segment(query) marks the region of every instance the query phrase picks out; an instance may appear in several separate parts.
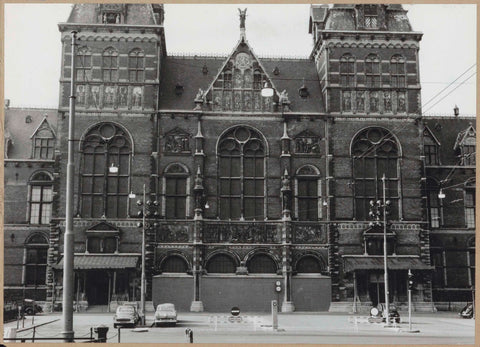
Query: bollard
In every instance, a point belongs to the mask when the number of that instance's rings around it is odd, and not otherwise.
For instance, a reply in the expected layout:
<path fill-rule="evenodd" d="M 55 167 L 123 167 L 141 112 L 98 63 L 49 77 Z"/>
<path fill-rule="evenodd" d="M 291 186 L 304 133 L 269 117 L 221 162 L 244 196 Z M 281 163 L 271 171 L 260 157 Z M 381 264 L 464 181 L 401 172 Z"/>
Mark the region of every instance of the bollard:
<path fill-rule="evenodd" d="M 94 328 L 94 332 L 97 334 L 96 341 L 100 343 L 105 343 L 107 339 L 107 335 L 109 328 L 105 326 L 102 325 Z"/>
<path fill-rule="evenodd" d="M 272 318 L 272 328 L 275 330 L 279 329 L 278 328 L 278 305 L 276 300 L 272 300 L 271 302 Z"/>
<path fill-rule="evenodd" d="M 185 331 L 186 336 L 189 341 L 189 343 L 193 343 L 193 331 L 191 329 L 187 328 Z"/>
<path fill-rule="evenodd" d="M 122 328 L 118 327 L 118 335 L 117 333 L 118 339 L 118 343 L 122 342 L 121 341 L 121 329 Z"/>

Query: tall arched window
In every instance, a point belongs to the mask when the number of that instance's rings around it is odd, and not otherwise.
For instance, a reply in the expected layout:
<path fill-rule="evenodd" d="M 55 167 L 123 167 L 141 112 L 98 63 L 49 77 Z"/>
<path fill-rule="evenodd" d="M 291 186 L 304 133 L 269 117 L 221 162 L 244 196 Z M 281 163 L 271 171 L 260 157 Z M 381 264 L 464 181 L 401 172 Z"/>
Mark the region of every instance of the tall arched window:
<path fill-rule="evenodd" d="M 350 54 L 344 54 L 340 59 L 340 82 L 341 86 L 346 87 L 351 87 L 355 86 L 355 58 Z"/>
<path fill-rule="evenodd" d="M 29 220 L 30 224 L 47 224 L 50 222 L 52 210 L 53 190 L 53 181 L 49 173 L 43 172 L 38 172 L 32 176 L 29 182 Z"/>
<path fill-rule="evenodd" d="M 467 228 L 475 228 L 475 179 L 469 179 L 465 184 L 464 199 L 465 219 L 465 223 Z"/>
<path fill-rule="evenodd" d="M 92 75 L 92 63 L 91 54 L 90 50 L 86 47 L 82 47 L 77 51 L 76 62 L 76 79 L 78 82 L 87 81 L 91 81 Z"/>
<path fill-rule="evenodd" d="M 295 203 L 296 215 L 299 220 L 314 221 L 319 219 L 322 217 L 321 200 L 321 184 L 319 170 L 315 167 L 311 165 L 305 165 L 297 170 L 295 178 Z"/>
<path fill-rule="evenodd" d="M 165 208 L 164 215 L 169 219 L 183 219 L 187 217 L 188 211 L 188 199 L 190 192 L 189 173 L 187 168 L 179 164 L 171 164 L 165 170 L 163 184 L 165 200 L 164 203 Z"/>
<path fill-rule="evenodd" d="M 383 187 L 382 176 L 385 175 L 385 194 L 392 204 L 389 218 L 398 219 L 399 183 L 398 160 L 400 149 L 392 133 L 385 129 L 381 128 L 367 128 L 360 132 L 353 140 L 351 151 L 353 162 L 353 176 L 355 183 L 355 215 L 358 220 L 368 220 L 369 216 L 370 200 L 378 200 L 383 198 Z"/>
<path fill-rule="evenodd" d="M 145 58 L 144 54 L 140 49 L 135 49 L 129 53 L 129 61 L 128 65 L 129 73 L 129 82 L 144 82 Z"/>
<path fill-rule="evenodd" d="M 24 265 L 25 277 L 25 285 L 32 286 L 44 285 L 46 281 L 47 254 L 48 248 L 48 242 L 45 236 L 39 233 L 35 233 L 28 238 L 25 244 L 25 261 Z"/>
<path fill-rule="evenodd" d="M 365 66 L 366 86 L 369 87 L 379 87 L 381 82 L 381 77 L 380 79 L 381 74 L 380 67 L 380 61 L 379 57 L 375 54 L 371 54 L 366 57 L 365 62 Z"/>
<path fill-rule="evenodd" d="M 127 204 L 129 188 L 130 162 L 132 147 L 128 134 L 121 128 L 117 125 L 112 123 L 100 123 L 94 127 L 85 135 L 81 146 L 82 156 L 81 185 L 81 211 L 82 217 L 91 218 L 105 217 L 110 218 L 122 218 L 127 216 Z M 118 173 L 110 173 L 108 167 L 112 165 L 118 167 Z"/>
<path fill-rule="evenodd" d="M 110 47 L 103 52 L 102 61 L 102 71 L 103 81 L 112 82 L 118 81 L 118 52 L 114 48 Z"/>
<path fill-rule="evenodd" d="M 435 180 L 431 179 L 427 179 L 426 187 L 427 189 L 427 199 L 429 216 L 430 228 L 439 228 L 442 223 L 442 203 L 438 196 L 440 190 L 439 185 Z"/>
<path fill-rule="evenodd" d="M 400 55 L 395 55 L 391 57 L 390 64 L 390 70 L 391 86 L 398 88 L 404 88 L 406 81 L 405 58 Z"/>
<path fill-rule="evenodd" d="M 232 129 L 225 133 L 218 142 L 219 170 L 219 181 L 220 203 L 219 215 L 221 219 L 249 219 L 264 220 L 265 172 L 265 157 L 266 151 L 263 136 L 258 132 L 250 127 L 240 126 Z"/>

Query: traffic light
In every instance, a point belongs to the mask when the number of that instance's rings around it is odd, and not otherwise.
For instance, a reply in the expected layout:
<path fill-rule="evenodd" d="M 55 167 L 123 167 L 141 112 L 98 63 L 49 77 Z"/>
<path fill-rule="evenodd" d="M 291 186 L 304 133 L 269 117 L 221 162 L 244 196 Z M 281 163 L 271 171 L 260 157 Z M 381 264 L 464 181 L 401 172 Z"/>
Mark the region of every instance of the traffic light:
<path fill-rule="evenodd" d="M 408 290 L 413 290 L 414 282 L 414 276 L 409 269 L 408 276 Z"/>

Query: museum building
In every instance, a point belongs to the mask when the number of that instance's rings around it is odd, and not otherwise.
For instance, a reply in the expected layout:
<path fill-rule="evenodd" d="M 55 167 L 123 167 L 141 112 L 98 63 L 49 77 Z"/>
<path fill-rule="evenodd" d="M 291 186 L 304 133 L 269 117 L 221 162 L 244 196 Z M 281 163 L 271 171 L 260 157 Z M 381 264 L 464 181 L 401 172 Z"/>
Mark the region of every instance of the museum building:
<path fill-rule="evenodd" d="M 67 145 L 72 54 L 70 33 L 76 30 L 75 77 L 76 105 L 75 125 L 74 230 L 75 305 L 79 310 L 94 305 L 112 305 L 139 300 L 142 232 L 146 240 L 147 299 L 155 304 L 172 301 L 180 311 L 228 312 L 233 305 L 245 311 L 269 311 L 271 300 L 278 300 L 282 311 L 360 311 L 385 301 L 383 242 L 386 233 L 389 300 L 403 308 L 407 301 L 407 271 L 414 272 L 413 302 L 416 310 L 431 311 L 470 300 L 474 283 L 475 225 L 475 118 L 460 117 L 458 107 L 450 117 L 422 116 L 420 97 L 419 52 L 422 33 L 413 30 L 402 5 L 312 5 L 308 26 L 315 45 L 309 58 L 261 58 L 248 41 L 246 10 L 240 10 L 240 36 L 226 56 L 167 55 L 163 5 L 133 4 L 75 4 L 67 21 L 59 24 L 62 47 L 59 108 L 53 117 L 37 117 L 31 150 L 5 161 L 6 193 L 20 208 L 6 212 L 5 239 L 6 267 L 21 270 L 11 281 L 13 288 L 31 289 L 29 254 L 40 249 L 35 265 L 40 293 L 50 308 L 61 302 Z M 15 117 L 6 109 L 6 120 L 16 124 L 5 143 L 5 154 L 13 155 L 24 133 L 23 114 Z M 16 248 L 24 248 L 27 256 L 10 265 L 7 255 L 15 258 Z M 35 139 L 48 131 L 52 135 L 42 144 Z"/>

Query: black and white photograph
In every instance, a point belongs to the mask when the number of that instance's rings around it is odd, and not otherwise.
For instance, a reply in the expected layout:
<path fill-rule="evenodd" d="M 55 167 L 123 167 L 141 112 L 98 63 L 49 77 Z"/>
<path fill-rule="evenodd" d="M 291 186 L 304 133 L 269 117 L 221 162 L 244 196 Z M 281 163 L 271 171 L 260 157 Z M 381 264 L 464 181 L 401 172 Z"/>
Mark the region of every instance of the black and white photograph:
<path fill-rule="evenodd" d="M 84 343 L 357 344 L 381 345 L 470 344 L 475 343 L 475 253 L 477 65 L 477 4 L 336 3 L 332 4 L 243 4 L 109 3 L 3 3 L 4 26 L 3 151 L 3 343 Z"/>

